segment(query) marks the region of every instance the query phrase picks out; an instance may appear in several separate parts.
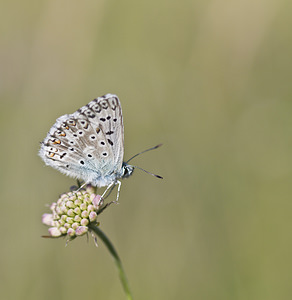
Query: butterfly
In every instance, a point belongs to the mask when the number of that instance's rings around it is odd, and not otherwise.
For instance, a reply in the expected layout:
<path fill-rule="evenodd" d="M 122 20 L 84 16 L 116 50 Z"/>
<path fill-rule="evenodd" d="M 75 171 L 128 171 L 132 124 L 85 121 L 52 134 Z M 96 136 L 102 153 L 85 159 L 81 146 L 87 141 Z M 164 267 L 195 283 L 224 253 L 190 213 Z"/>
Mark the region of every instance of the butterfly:
<path fill-rule="evenodd" d="M 117 184 L 118 188 L 117 198 L 118 200 L 121 183 L 119 179 L 126 178 L 133 174 L 134 168 L 138 168 L 159 178 L 163 177 L 150 173 L 136 166 L 129 165 L 128 162 L 136 156 L 149 150 L 156 149 L 159 145 L 138 153 L 126 162 L 123 161 L 124 151 L 124 130 L 122 110 L 119 98 L 113 94 L 107 94 L 93 100 L 72 114 L 67 114 L 58 118 L 41 144 L 39 155 L 46 164 L 71 177 L 85 181 L 84 185 L 89 183 L 97 187 L 107 187 L 102 196 L 103 197 L 110 188 Z"/>

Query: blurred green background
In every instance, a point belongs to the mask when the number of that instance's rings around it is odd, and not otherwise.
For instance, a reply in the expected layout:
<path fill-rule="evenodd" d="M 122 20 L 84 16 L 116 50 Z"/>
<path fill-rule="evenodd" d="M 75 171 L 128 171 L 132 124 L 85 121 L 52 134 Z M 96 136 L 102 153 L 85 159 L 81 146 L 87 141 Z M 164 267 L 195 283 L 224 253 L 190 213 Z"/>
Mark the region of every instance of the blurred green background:
<path fill-rule="evenodd" d="M 224 1 L 220 0 L 144 1 L 90 0 L 52 1 L 4 1 L 0 4 L 1 122 L 1 210 L 0 285 L 1 299 L 125 299 L 115 266 L 102 242 L 97 249 L 91 239 L 79 238 L 65 247 L 65 239 L 50 240 L 40 238 L 48 230 L 41 222 L 41 215 L 49 210 L 46 205 L 56 200 L 59 195 L 76 182 L 45 165 L 38 156 L 39 143 L 59 116 L 73 112 L 93 99 L 106 93 L 117 93 L 122 103 L 125 128 L 125 158 L 161 142 L 164 147 L 136 158 L 134 164 L 164 176 L 163 182 L 136 169 L 134 176 L 123 181 L 119 205 L 110 207 L 100 218 L 101 227 L 114 243 L 123 262 L 135 299 L 243 299 L 292 299 L 292 245 L 291 241 L 292 147 L 292 68 L 291 1 L 271 0 Z"/>

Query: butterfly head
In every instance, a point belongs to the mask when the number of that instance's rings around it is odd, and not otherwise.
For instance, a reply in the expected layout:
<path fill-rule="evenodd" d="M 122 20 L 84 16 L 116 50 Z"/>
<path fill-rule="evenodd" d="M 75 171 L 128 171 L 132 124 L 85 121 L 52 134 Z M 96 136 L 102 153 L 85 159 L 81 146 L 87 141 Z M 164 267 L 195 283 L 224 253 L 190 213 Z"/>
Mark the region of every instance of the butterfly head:
<path fill-rule="evenodd" d="M 133 174 L 134 168 L 133 166 L 128 164 L 125 162 L 123 162 L 122 169 L 123 169 L 123 173 L 122 178 L 127 178 Z"/>

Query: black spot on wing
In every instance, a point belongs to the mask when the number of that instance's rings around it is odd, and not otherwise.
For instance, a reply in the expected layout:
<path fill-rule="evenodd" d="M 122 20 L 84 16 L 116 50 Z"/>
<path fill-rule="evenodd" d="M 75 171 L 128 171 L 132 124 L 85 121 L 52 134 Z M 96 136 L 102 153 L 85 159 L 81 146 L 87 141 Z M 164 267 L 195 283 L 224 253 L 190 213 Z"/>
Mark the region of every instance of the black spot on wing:
<path fill-rule="evenodd" d="M 112 146 L 113 146 L 113 142 L 109 139 L 107 139 L 108 143 Z"/>
<path fill-rule="evenodd" d="M 108 135 L 112 135 L 114 132 L 110 130 L 111 131 L 109 131 L 104 134 Z"/>

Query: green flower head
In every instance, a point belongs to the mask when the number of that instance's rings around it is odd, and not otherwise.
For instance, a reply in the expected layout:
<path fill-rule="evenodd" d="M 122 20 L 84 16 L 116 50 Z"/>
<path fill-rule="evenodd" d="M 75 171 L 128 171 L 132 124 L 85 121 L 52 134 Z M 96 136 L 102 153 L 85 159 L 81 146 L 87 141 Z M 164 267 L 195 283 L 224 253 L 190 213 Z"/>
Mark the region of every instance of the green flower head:
<path fill-rule="evenodd" d="M 53 237 L 67 236 L 73 238 L 83 235 L 88 232 L 89 228 L 88 225 L 92 223 L 97 224 L 97 215 L 103 208 L 103 202 L 100 195 L 95 194 L 95 189 L 91 185 L 87 185 L 87 187 L 78 191 L 62 194 L 59 199 L 50 206 L 51 213 L 45 213 L 42 217 L 42 223 L 50 227 L 48 230 L 50 236 Z"/>

